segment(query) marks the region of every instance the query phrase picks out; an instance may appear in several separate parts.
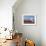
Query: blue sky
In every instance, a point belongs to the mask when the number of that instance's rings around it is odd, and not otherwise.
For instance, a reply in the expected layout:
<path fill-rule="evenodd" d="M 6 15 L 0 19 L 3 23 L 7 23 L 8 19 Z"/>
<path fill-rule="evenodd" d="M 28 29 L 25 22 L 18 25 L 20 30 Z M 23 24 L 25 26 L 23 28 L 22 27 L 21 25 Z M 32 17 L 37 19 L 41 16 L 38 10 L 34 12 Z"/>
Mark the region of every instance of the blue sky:
<path fill-rule="evenodd" d="M 35 17 L 33 16 L 24 16 L 24 19 L 27 20 L 31 20 Z"/>

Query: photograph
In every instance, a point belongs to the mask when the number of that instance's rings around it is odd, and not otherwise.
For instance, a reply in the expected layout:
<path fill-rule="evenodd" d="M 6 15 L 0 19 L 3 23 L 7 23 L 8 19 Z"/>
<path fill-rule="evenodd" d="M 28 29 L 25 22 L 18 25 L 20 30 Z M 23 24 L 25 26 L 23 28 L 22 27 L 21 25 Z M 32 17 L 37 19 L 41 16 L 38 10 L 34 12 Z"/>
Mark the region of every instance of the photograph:
<path fill-rule="evenodd" d="M 23 24 L 26 25 L 35 25 L 36 23 L 36 16 L 30 15 L 24 15 L 23 18 Z"/>

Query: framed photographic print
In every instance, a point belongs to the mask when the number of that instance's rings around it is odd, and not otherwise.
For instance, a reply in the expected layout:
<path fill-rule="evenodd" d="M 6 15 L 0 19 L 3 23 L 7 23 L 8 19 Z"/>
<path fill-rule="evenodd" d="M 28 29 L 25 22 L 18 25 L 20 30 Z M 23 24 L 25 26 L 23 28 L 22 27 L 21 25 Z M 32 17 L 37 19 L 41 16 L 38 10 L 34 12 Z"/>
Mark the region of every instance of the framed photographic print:
<path fill-rule="evenodd" d="M 32 15 L 23 15 L 22 18 L 22 24 L 25 25 L 36 25 L 36 16 Z"/>

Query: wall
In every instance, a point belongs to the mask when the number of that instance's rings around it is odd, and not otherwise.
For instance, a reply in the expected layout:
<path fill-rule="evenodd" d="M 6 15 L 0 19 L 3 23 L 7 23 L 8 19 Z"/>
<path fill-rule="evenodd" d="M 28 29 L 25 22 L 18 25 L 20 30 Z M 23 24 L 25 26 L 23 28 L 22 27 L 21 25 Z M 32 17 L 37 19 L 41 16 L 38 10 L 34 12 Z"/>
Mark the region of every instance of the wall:
<path fill-rule="evenodd" d="M 17 1 L 15 0 L 0 0 L 0 27 L 6 27 L 10 29 L 12 29 L 12 8 L 13 4 Z"/>
<path fill-rule="evenodd" d="M 36 45 L 37 46 L 41 46 L 41 0 L 22 0 L 24 1 L 20 3 L 22 4 L 18 5 L 17 9 L 15 6 L 17 5 L 14 5 L 13 9 L 14 19 L 15 23 L 14 21 L 15 26 L 15 30 L 19 31 L 17 32 L 22 32 L 23 33 L 23 37 L 26 39 L 27 37 L 27 39 L 31 39 L 35 41 Z M 34 17 L 36 14 L 37 18 L 37 24 L 35 25 L 22 25 L 22 15 L 26 13 L 27 15 L 27 13 L 30 14 L 35 14 Z"/>
<path fill-rule="evenodd" d="M 42 46 L 46 46 L 46 0 L 42 0 L 41 3 L 41 37 L 42 39 L 41 38 L 42 42 Z"/>

